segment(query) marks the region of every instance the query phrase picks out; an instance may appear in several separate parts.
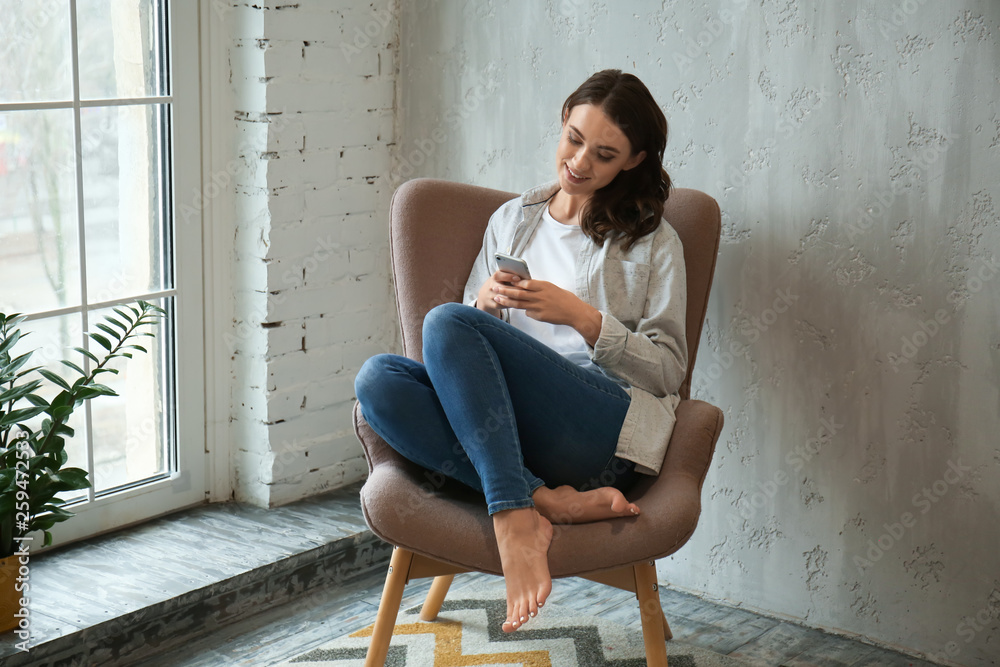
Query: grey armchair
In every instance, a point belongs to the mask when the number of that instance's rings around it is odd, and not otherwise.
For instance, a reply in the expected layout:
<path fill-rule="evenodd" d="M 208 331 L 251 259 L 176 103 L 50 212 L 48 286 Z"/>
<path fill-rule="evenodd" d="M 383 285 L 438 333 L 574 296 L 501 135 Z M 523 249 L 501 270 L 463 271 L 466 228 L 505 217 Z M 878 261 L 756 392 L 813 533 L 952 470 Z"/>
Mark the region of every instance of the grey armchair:
<path fill-rule="evenodd" d="M 681 400 L 676 412 L 677 421 L 659 477 L 642 479 L 626 496 L 644 510 L 638 517 L 558 527 L 549 551 L 549 565 L 553 579 L 576 576 L 635 592 L 638 599 L 648 665 L 667 666 L 665 640 L 672 636 L 659 601 L 655 561 L 676 552 L 693 534 L 701 510 L 701 490 L 723 423 L 722 411 L 708 403 L 689 399 L 690 385 L 719 246 L 720 214 L 716 200 L 697 190 L 675 189 L 668 198 L 664 215 L 683 241 L 688 287 L 687 312 L 688 374 L 680 390 Z M 412 578 L 435 577 L 420 617 L 427 621 L 435 619 L 455 573 L 474 571 L 503 575 L 491 521 L 482 497 L 463 486 L 415 466 L 395 452 L 368 426 L 356 404 L 353 422 L 369 463 L 369 476 L 360 493 L 365 519 L 376 536 L 395 545 L 365 667 L 384 664 L 405 585 Z M 416 179 L 403 184 L 395 193 L 390 208 L 391 258 L 404 351 L 412 359 L 421 360 L 423 317 L 434 305 L 460 299 L 491 213 L 516 194 L 433 179 Z"/>

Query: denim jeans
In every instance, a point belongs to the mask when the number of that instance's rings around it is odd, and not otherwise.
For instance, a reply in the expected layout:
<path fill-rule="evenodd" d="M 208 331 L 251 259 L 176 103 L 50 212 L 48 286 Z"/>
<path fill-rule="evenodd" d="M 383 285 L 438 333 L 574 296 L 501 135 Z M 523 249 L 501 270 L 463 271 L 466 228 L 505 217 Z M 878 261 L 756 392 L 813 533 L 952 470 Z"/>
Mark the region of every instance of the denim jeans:
<path fill-rule="evenodd" d="M 637 478 L 633 463 L 615 457 L 616 443 L 631 399 L 626 391 L 604 375 L 578 366 L 534 338 L 489 313 L 464 304 L 448 303 L 432 308 L 423 323 L 423 364 L 399 355 L 381 354 L 366 360 L 354 383 L 364 419 L 390 446 L 412 462 L 455 479 L 485 494 L 489 513 L 533 506 L 532 493 L 541 486 L 570 485 L 581 490 L 609 485 L 624 490 Z"/>

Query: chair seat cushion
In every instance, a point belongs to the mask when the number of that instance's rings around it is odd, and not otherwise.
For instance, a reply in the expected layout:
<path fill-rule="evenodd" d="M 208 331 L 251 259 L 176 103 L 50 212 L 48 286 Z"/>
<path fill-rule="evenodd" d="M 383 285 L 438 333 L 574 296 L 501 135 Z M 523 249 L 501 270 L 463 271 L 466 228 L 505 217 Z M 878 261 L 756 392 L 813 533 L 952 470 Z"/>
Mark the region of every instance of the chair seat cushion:
<path fill-rule="evenodd" d="M 678 408 L 678 420 L 660 476 L 641 481 L 627 496 L 643 510 L 640 516 L 576 525 L 556 526 L 549 554 L 550 571 L 553 577 L 565 577 L 613 569 L 669 555 L 681 547 L 693 533 L 700 511 L 700 490 L 716 438 L 722 426 L 721 410 L 701 401 L 682 401 Z M 429 478 L 426 471 L 397 455 L 367 424 L 355 408 L 355 427 L 370 462 L 370 475 L 360 494 L 365 519 L 374 533 L 387 542 L 423 555 L 471 570 L 502 574 L 492 523 L 482 495 L 454 481 Z"/>

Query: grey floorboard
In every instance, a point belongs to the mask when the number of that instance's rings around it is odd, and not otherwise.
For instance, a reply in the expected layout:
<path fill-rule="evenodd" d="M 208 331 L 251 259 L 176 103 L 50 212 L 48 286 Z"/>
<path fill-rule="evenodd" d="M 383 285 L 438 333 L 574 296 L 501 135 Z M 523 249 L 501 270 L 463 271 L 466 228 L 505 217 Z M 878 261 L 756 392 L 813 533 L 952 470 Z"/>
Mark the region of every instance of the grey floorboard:
<path fill-rule="evenodd" d="M 786 623 L 780 623 L 774 627 L 758 636 L 751 641 L 729 652 L 727 655 L 765 665 L 785 665 L 791 660 L 818 644 L 822 643 L 828 635 L 820 631 Z"/>
<path fill-rule="evenodd" d="M 850 667 L 939 667 L 934 663 L 907 656 L 885 649 L 874 647 L 872 652 L 858 661 L 850 665 Z"/>
<path fill-rule="evenodd" d="M 661 600 L 665 609 L 672 609 L 676 614 L 668 618 L 677 640 L 746 660 L 754 665 L 800 667 L 934 667 L 928 663 L 871 645 L 769 618 L 746 610 L 717 605 L 682 592 L 661 588 Z M 162 667 L 206 667 L 245 666 L 264 667 L 297 656 L 337 637 L 373 623 L 384 582 L 384 572 L 374 572 L 348 588 L 319 592 L 302 608 L 282 607 L 269 611 L 264 617 L 247 619 L 214 636 L 164 656 Z M 637 604 L 633 594 L 578 579 L 556 580 L 550 601 L 585 614 L 590 613 L 636 629 L 640 626 Z M 413 580 L 405 589 L 401 609 L 409 609 L 422 603 L 432 580 Z M 448 596 L 458 600 L 463 590 L 483 582 L 496 582 L 496 576 L 470 573 L 457 575 Z M 733 648 L 734 636 L 749 638 Z M 682 611 L 690 616 L 676 615 Z"/>

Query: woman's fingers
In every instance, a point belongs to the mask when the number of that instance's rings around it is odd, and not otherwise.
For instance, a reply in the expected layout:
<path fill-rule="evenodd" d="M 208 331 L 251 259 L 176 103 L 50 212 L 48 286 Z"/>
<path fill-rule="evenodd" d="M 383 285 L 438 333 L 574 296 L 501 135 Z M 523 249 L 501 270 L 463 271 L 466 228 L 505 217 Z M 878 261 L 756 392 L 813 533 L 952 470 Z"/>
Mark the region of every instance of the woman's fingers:
<path fill-rule="evenodd" d="M 516 274 L 499 269 L 493 276 L 494 281 L 498 283 L 515 283 L 522 279 Z"/>

